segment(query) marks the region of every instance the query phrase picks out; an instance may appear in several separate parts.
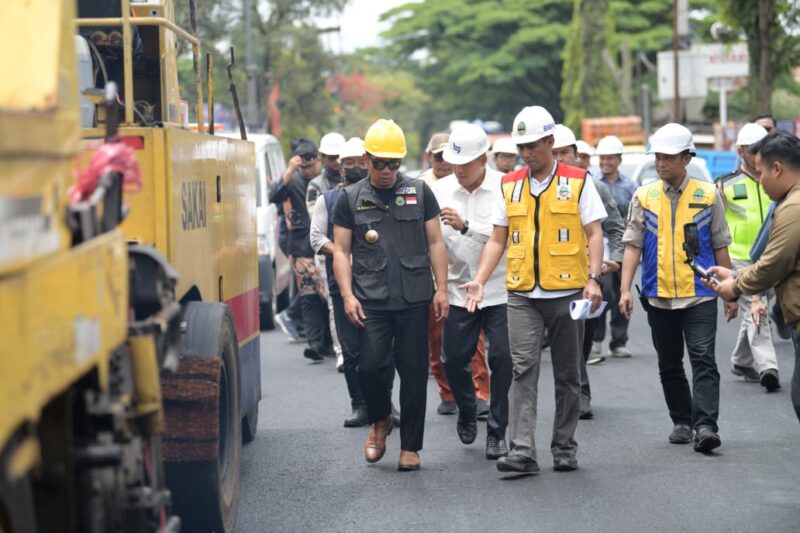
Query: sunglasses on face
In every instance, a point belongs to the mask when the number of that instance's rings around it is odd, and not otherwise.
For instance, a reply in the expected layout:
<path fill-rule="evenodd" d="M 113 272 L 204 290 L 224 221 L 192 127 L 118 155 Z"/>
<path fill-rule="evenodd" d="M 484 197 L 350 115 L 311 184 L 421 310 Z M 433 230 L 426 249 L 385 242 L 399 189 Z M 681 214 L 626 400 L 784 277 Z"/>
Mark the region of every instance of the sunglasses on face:
<path fill-rule="evenodd" d="M 317 159 L 317 155 L 305 154 L 301 156 L 304 161 L 313 161 Z"/>
<path fill-rule="evenodd" d="M 388 167 L 391 170 L 397 170 L 401 165 L 401 160 L 397 159 L 387 160 L 375 159 L 371 159 L 372 163 L 375 169 L 382 170 Z"/>

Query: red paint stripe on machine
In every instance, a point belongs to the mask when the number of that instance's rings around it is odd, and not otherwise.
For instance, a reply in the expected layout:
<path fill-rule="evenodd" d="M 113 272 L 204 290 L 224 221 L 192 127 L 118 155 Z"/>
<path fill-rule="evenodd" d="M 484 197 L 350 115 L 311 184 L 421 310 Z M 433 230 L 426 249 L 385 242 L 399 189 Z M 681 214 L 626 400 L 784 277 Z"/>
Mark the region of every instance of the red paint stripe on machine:
<path fill-rule="evenodd" d="M 259 289 L 257 287 L 246 291 L 224 302 L 231 308 L 234 318 L 236 329 L 237 337 L 240 343 L 255 334 L 259 332 Z"/>

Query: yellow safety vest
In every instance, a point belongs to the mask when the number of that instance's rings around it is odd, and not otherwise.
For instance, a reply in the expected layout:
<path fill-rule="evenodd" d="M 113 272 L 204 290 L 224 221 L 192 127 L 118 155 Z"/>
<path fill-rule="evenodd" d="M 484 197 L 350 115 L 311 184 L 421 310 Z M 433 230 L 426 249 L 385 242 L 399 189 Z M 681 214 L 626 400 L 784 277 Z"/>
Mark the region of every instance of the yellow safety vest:
<path fill-rule="evenodd" d="M 587 240 L 581 220 L 579 201 L 587 171 L 559 163 L 548 187 L 537 197 L 531 194 L 527 167 L 503 176 L 502 186 L 509 226 L 509 235 L 507 257 L 507 287 L 508 291 L 525 292 L 532 291 L 536 285 L 545 290 L 554 291 L 584 288 L 588 280 Z"/>
<path fill-rule="evenodd" d="M 706 269 L 716 264 L 711 241 L 711 223 L 712 209 L 716 200 L 716 188 L 713 184 L 690 178 L 679 199 L 674 216 L 670 199 L 665 191 L 663 181 L 659 180 L 639 188 L 636 192 L 638 200 L 644 211 L 645 228 L 643 241 L 641 273 L 643 292 L 646 296 L 671 299 L 701 296 L 715 296 L 714 292 L 707 288 L 686 262 L 686 254 L 683 248 L 685 223 L 697 223 L 700 243 L 700 254 L 696 259 L 698 264 Z"/>

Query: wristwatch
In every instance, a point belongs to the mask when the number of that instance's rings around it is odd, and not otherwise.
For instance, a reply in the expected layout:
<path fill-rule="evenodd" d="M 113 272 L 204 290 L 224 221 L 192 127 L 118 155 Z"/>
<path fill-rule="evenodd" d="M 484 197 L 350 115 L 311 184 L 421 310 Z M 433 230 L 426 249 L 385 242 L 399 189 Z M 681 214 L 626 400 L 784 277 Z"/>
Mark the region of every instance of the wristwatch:
<path fill-rule="evenodd" d="M 588 276 L 588 279 L 596 281 L 599 285 L 602 278 L 602 274 L 594 273 L 590 272 Z"/>
<path fill-rule="evenodd" d="M 461 234 L 464 235 L 468 232 L 469 226 L 469 224 L 467 220 L 464 220 L 463 226 L 461 230 L 460 231 Z"/>

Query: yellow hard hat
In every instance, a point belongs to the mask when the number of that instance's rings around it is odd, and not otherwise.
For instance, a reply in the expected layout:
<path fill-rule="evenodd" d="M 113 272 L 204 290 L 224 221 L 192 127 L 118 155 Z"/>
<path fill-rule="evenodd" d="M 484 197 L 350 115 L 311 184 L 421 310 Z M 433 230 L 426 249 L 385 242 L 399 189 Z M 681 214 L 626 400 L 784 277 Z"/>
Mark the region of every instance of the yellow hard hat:
<path fill-rule="evenodd" d="M 367 131 L 364 141 L 364 147 L 365 151 L 374 156 L 384 158 L 390 158 L 399 159 L 405 157 L 407 151 L 405 137 L 403 131 L 393 120 L 379 119 Z"/>

